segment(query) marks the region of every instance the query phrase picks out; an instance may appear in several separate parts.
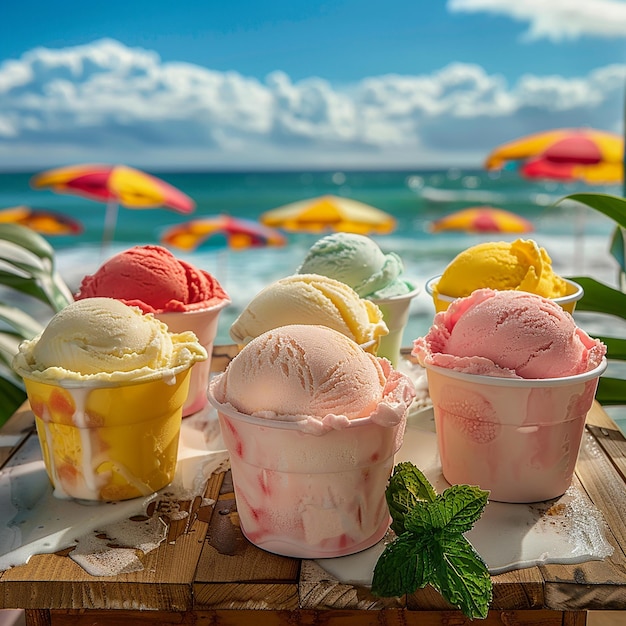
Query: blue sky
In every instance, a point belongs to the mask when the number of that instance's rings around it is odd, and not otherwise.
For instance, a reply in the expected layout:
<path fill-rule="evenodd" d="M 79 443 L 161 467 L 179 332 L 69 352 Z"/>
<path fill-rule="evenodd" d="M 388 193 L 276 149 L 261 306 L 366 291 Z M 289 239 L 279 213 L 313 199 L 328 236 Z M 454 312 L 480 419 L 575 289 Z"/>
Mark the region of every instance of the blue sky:
<path fill-rule="evenodd" d="M 5 2 L 0 10 L 0 169 L 47 167 L 85 161 L 119 162 L 156 169 L 180 168 L 219 169 L 337 167 L 479 167 L 490 147 L 523 134 L 561 126 L 591 126 L 622 133 L 626 75 L 626 0 L 496 0 L 398 1 L 232 0 L 225 2 L 110 0 L 106 3 L 56 2 Z"/>

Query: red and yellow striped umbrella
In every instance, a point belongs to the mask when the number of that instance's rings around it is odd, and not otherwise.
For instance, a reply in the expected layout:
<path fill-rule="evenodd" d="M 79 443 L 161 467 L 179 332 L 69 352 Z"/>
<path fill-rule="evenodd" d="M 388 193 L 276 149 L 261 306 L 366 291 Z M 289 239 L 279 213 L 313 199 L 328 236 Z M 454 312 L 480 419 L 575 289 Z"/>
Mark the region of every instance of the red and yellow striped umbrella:
<path fill-rule="evenodd" d="M 533 224 L 528 220 L 512 212 L 503 209 L 487 206 L 479 206 L 475 207 L 469 207 L 445 216 L 432 222 L 430 226 L 430 232 L 453 231 L 460 231 L 470 233 L 526 233 L 534 230 Z"/>
<path fill-rule="evenodd" d="M 326 195 L 319 197 L 297 201 L 266 212 L 261 215 L 260 221 L 266 225 L 294 232 L 301 232 L 320 233 L 324 231 L 348 232 L 366 235 L 373 234 L 389 234 L 395 229 L 396 223 L 394 218 L 385 212 L 370 205 L 348 198 L 331 195 Z"/>
<path fill-rule="evenodd" d="M 112 239 L 117 218 L 118 204 L 131 209 L 145 209 L 166 208 L 181 213 L 191 213 L 195 208 L 195 202 L 186 194 L 164 181 L 139 170 L 123 165 L 83 164 L 47 170 L 33 177 L 30 184 L 37 189 L 48 188 L 55 192 L 72 194 L 107 203 L 103 240 L 105 243 Z"/>
<path fill-rule="evenodd" d="M 485 162 L 486 169 L 501 169 L 508 163 L 518 163 L 521 174 L 526 177 L 562 181 L 573 181 L 578 180 L 591 184 L 619 184 L 623 179 L 624 137 L 615 133 L 589 128 L 562 128 L 532 134 L 498 146 L 488 156 Z"/>
<path fill-rule="evenodd" d="M 232 249 L 242 249 L 254 247 L 282 246 L 286 244 L 286 238 L 279 231 L 254 221 L 225 215 L 216 215 L 189 221 L 172 227 L 165 231 L 160 239 L 163 244 L 176 247 L 186 251 L 192 251 L 213 238 L 216 242 L 221 238 L 225 240 L 226 246 Z"/>
<path fill-rule="evenodd" d="M 77 235 L 83 232 L 83 225 L 77 220 L 57 212 L 41 209 L 37 209 L 22 205 L 11 207 L 0 210 L 0 223 L 14 223 L 25 226 L 38 233 L 46 236 L 67 235 Z"/>

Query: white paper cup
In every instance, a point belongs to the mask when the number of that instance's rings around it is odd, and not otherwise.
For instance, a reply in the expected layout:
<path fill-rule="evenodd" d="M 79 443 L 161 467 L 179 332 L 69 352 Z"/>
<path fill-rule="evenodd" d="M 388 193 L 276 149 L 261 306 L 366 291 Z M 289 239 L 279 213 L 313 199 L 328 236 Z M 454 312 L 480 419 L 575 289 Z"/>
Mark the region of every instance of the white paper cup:
<path fill-rule="evenodd" d="M 388 359 L 395 368 L 400 360 L 400 350 L 402 346 L 403 337 L 403 333 L 408 321 L 411 302 L 420 292 L 420 288 L 412 286 L 413 290 L 406 294 L 380 299 L 368 298 L 378 306 L 382 312 L 383 318 L 389 330 L 388 334 L 381 337 L 376 354 L 380 357 L 384 357 Z"/>
<path fill-rule="evenodd" d="M 601 364 L 589 372 L 569 377 L 546 379 L 525 379 L 503 378 L 462 373 L 439 367 L 427 366 L 428 385 L 434 411 L 438 445 L 444 478 L 451 484 L 473 484 L 490 491 L 490 499 L 505 502 L 536 502 L 558 497 L 570 486 L 581 443 L 586 417 L 594 398 L 599 378 L 608 365 L 604 358 Z"/>
<path fill-rule="evenodd" d="M 211 360 L 214 340 L 217 333 L 220 311 L 232 302 L 227 299 L 209 308 L 183 312 L 165 312 L 154 315 L 160 320 L 166 324 L 171 332 L 178 333 L 186 331 L 194 331 L 201 345 L 206 349 L 208 356 L 206 360 L 195 363 L 192 369 L 188 396 L 183 407 L 183 418 L 202 410 L 208 403 L 206 395 L 211 367 Z"/>
<path fill-rule="evenodd" d="M 223 438 L 229 453 L 235 494 L 241 530 L 253 544 L 270 552 L 287 556 L 311 559 L 342 556 L 358 552 L 374 545 L 385 535 L 391 520 L 385 498 L 385 489 L 394 464 L 394 455 L 401 445 L 407 417 L 394 426 L 382 426 L 373 422 L 369 417 L 352 420 L 346 429 L 329 431 L 319 435 L 302 432 L 296 423 L 252 417 L 238 412 L 230 405 L 220 403 L 214 394 L 220 376 L 213 378 L 209 388 L 209 400 L 217 409 Z"/>
<path fill-rule="evenodd" d="M 563 309 L 571 314 L 573 313 L 577 302 L 583 297 L 584 293 L 582 286 L 575 282 L 568 279 L 562 279 L 567 283 L 568 287 L 567 294 L 561 297 L 551 298 L 554 302 L 560 305 Z M 437 275 L 426 282 L 425 289 L 428 294 L 432 297 L 436 312 L 445 311 L 449 307 L 447 306 L 457 298 L 440 293 L 434 294 L 434 288 L 439 282 L 441 275 Z"/>

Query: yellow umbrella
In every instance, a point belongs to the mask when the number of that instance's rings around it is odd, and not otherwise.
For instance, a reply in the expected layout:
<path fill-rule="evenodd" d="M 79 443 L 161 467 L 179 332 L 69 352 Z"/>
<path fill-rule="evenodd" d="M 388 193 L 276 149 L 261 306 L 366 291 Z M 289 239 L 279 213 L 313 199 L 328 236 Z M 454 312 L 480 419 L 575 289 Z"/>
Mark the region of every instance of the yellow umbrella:
<path fill-rule="evenodd" d="M 348 198 L 331 195 L 322 196 L 294 202 L 263 213 L 260 218 L 261 222 L 269 226 L 277 227 L 289 231 L 318 233 L 329 230 L 362 234 L 390 234 L 395 228 L 396 222 L 392 216 L 370 205 Z"/>
<path fill-rule="evenodd" d="M 531 222 L 516 214 L 503 209 L 487 206 L 478 206 L 467 208 L 445 216 L 431 223 L 430 228 L 431 232 L 452 231 L 461 231 L 471 233 L 522 233 L 531 232 L 534 228 Z"/>

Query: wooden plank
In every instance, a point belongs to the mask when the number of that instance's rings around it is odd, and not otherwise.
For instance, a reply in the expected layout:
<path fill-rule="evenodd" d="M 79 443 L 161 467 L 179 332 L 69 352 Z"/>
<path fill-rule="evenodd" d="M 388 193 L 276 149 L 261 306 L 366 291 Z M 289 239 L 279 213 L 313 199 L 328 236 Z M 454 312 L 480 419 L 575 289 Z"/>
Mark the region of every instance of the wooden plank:
<path fill-rule="evenodd" d="M 475 626 L 477 622 L 470 620 L 457 611 L 440 612 L 422 611 L 416 612 L 399 609 L 388 609 L 379 611 L 304 610 L 290 611 L 266 611 L 262 612 L 251 610 L 234 611 L 229 610 L 200 611 L 192 613 L 170 613 L 154 612 L 136 613 L 121 611 L 52 612 L 51 626 L 117 626 L 124 624 L 171 626 L 248 626 L 252 625 L 273 626 Z M 584 626 L 584 615 L 572 616 L 576 621 L 563 622 L 563 614 L 539 610 L 528 611 L 490 612 L 486 619 L 480 621 L 481 626 Z"/>
<path fill-rule="evenodd" d="M 587 417 L 587 428 L 595 438 L 600 446 L 606 453 L 614 465 L 621 476 L 622 480 L 626 480 L 626 439 L 623 433 L 608 415 L 601 408 L 597 401 L 592 407 Z"/>
<path fill-rule="evenodd" d="M 42 609 L 40 610 L 30 610 L 26 609 L 25 612 L 25 622 L 27 626 L 51 626 L 51 620 L 50 611 Z"/>
<path fill-rule="evenodd" d="M 614 463 L 597 440 L 592 430 L 584 433 L 576 471 L 575 482 L 582 487 L 602 514 L 607 523 L 606 538 L 614 547 L 614 554 L 601 561 L 596 560 L 574 565 L 547 565 L 540 567 L 546 582 L 546 606 L 553 609 L 587 610 L 600 609 L 626 610 L 626 557 L 624 548 L 626 544 L 626 493 L 623 480 Z"/>
<path fill-rule="evenodd" d="M 212 516 L 204 545 L 199 559 L 194 588 L 196 606 L 203 608 L 276 609 L 294 609 L 298 607 L 298 594 L 299 560 L 272 554 L 253 546 L 241 532 L 233 490 L 231 473 L 227 472 Z"/>
<path fill-rule="evenodd" d="M 301 566 L 299 589 L 299 608 L 308 609 L 316 608 L 321 609 L 352 609 L 369 610 L 391 608 L 403 608 L 406 604 L 405 596 L 398 598 L 380 598 L 373 595 L 368 587 L 351 585 L 341 582 L 326 571 L 314 561 L 303 560 Z"/>
<path fill-rule="evenodd" d="M 239 346 L 235 345 L 215 345 L 212 351 L 211 368 L 211 372 L 221 372 L 225 370 L 229 362 L 236 356 L 239 351 Z"/>
<path fill-rule="evenodd" d="M 200 507 L 184 501 L 181 506 L 190 510 L 191 514 L 186 520 L 184 528 L 179 527 L 169 538 L 156 549 L 145 555 L 138 551 L 138 556 L 143 564 L 143 570 L 115 576 L 91 576 L 64 553 L 33 556 L 27 564 L 7 570 L 1 577 L 2 606 L 34 609 L 39 608 L 72 609 L 86 608 L 95 609 L 190 610 L 193 604 L 193 584 L 198 558 L 201 552 L 208 527 L 209 514 Z M 204 497 L 216 500 L 224 474 L 215 474 L 209 479 Z M 153 514 L 159 515 L 158 506 Z"/>

